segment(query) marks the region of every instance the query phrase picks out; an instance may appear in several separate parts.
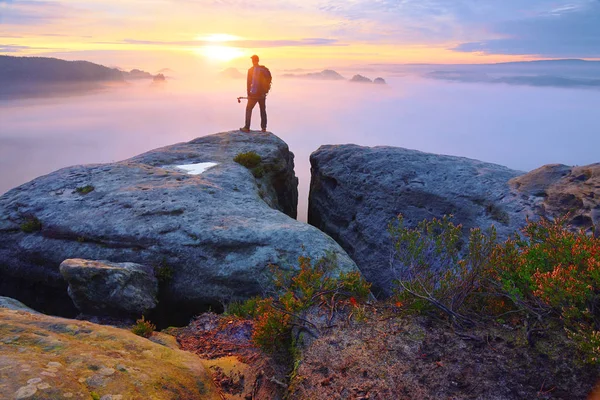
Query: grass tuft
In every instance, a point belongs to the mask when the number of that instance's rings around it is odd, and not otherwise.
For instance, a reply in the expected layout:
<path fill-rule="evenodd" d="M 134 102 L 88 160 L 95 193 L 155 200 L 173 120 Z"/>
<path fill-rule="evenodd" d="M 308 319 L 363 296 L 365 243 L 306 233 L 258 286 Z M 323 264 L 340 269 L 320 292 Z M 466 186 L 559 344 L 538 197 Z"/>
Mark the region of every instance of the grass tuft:
<path fill-rule="evenodd" d="M 85 186 L 76 188 L 75 191 L 77 193 L 83 195 L 89 194 L 91 192 L 95 190 L 95 187 L 91 185 L 87 185 Z"/>
<path fill-rule="evenodd" d="M 249 169 L 252 169 L 258 167 L 262 161 L 262 157 L 253 151 L 249 151 L 251 152 L 240 153 L 235 156 L 234 159 L 235 162 Z"/>
<path fill-rule="evenodd" d="M 36 232 L 41 231 L 42 228 L 42 224 L 40 220 L 34 216 L 28 216 L 25 220 L 20 226 L 21 230 L 25 233 L 32 233 Z"/>

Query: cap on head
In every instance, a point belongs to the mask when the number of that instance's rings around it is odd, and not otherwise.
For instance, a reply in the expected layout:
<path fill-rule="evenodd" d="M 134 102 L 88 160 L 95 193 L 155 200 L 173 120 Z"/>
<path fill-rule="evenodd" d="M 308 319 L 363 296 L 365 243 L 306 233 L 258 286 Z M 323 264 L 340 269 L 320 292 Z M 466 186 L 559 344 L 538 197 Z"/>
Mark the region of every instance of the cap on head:
<path fill-rule="evenodd" d="M 257 62 L 259 61 L 259 57 L 256 55 L 252 55 L 251 58 L 252 60 Z"/>

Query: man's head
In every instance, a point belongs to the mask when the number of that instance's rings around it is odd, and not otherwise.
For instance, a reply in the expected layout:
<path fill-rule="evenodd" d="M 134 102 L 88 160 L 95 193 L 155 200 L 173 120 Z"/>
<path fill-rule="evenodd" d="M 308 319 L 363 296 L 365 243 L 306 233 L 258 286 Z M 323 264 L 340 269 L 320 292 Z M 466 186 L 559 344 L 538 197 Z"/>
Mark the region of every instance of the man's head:
<path fill-rule="evenodd" d="M 259 64 L 259 57 L 257 55 L 253 55 L 251 58 L 253 65 L 255 65 L 255 66 Z"/>

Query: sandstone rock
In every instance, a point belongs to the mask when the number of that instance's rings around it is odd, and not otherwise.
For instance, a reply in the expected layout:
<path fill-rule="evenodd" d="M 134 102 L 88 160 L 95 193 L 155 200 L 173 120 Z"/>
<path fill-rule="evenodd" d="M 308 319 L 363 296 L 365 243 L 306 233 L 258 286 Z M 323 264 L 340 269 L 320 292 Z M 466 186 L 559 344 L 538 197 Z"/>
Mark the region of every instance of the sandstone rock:
<path fill-rule="evenodd" d="M 500 237 L 506 237 L 524 224 L 527 215 L 533 213 L 516 193 L 512 192 L 507 182 L 523 173 L 500 166 L 464 158 L 430 154 L 417 151 L 391 147 L 377 147 L 371 148 L 352 145 L 323 146 L 311 155 L 312 175 L 308 217 L 309 223 L 319 228 L 336 239 L 355 261 L 366 278 L 374 284 L 374 290 L 379 293 L 389 293 L 392 276 L 389 263 L 392 250 L 392 242 L 387 230 L 389 223 L 399 214 L 403 214 L 408 226 L 414 226 L 420 221 L 449 214 L 454 214 L 454 222 L 462 224 L 467 235 L 469 229 L 475 227 L 487 228 L 494 224 Z"/>
<path fill-rule="evenodd" d="M 301 254 L 317 259 L 329 253 L 337 255 L 340 270 L 351 270 L 357 267 L 337 243 L 314 227 L 294 220 L 297 210 L 297 181 L 293 169 L 293 155 L 283 141 L 271 134 L 245 134 L 234 131 L 204 137 L 149 152 L 125 161 L 109 164 L 68 167 L 36 179 L 0 196 L 0 294 L 16 297 L 42 311 L 64 315 L 68 305 L 72 306 L 71 315 L 77 314 L 67 294 L 66 283 L 59 271 L 60 262 L 70 258 L 138 263 L 156 268 L 162 281 L 158 309 L 169 319 L 180 313 L 187 318 L 209 305 L 217 309 L 221 301 L 232 299 L 241 299 L 261 293 L 264 281 L 270 272 L 269 264 L 278 264 L 283 267 L 293 266 Z M 254 151 L 261 157 L 261 164 L 251 170 L 233 161 L 237 154 Z M 192 175 L 178 166 L 190 166 Z"/>
<path fill-rule="evenodd" d="M 538 214 L 551 218 L 564 215 L 570 213 L 570 224 L 575 227 L 587 230 L 600 226 L 600 163 L 586 166 L 574 167 L 557 164 L 544 166 L 522 176 L 510 180 L 511 187 L 522 194 L 522 199 L 528 202 L 532 208 L 536 209 Z"/>
<path fill-rule="evenodd" d="M 19 311 L 23 311 L 31 313 L 37 313 L 36 311 L 28 307 L 24 304 L 14 299 L 8 297 L 4 297 L 0 296 L 0 309 L 4 308 L 7 309 Z"/>
<path fill-rule="evenodd" d="M 194 354 L 164 347 L 137 336 L 126 330 L 84 322 L 0 308 L 0 353 L 0 399 L 22 398 L 51 399 L 74 398 L 91 398 L 93 393 L 99 398 L 135 399 L 139 398 L 168 399 L 220 399 L 203 362 Z M 19 340 L 8 345 L 2 345 L 5 338 L 19 334 Z M 121 369 L 112 368 L 118 364 L 125 367 Z"/>
<path fill-rule="evenodd" d="M 354 145 L 324 146 L 311 155 L 312 175 L 308 216 L 309 222 L 335 238 L 356 262 L 366 278 L 373 282 L 378 293 L 389 293 L 391 276 L 389 264 L 392 245 L 387 229 L 389 223 L 399 214 L 403 215 L 408 226 L 414 226 L 424 219 L 439 218 L 449 214 L 454 215 L 454 223 L 463 225 L 465 238 L 471 228 L 478 227 L 484 229 L 494 225 L 501 241 L 525 225 L 527 216 L 534 219 L 542 216 L 552 219 L 571 211 L 573 224 L 590 230 L 600 223 L 600 164 L 578 167 L 559 165 L 548 165 L 526 174 L 497 165 L 465 158 L 431 154 L 394 147 L 362 147 Z"/>
<path fill-rule="evenodd" d="M 95 261 L 79 259 L 68 259 L 60 264 L 60 272 L 69 285 L 68 292 L 76 307 L 84 314 L 101 315 L 119 315 L 140 316 L 155 308 L 157 304 L 158 286 L 158 281 L 154 273 L 153 268 L 133 263 L 113 263 L 106 261 Z"/>

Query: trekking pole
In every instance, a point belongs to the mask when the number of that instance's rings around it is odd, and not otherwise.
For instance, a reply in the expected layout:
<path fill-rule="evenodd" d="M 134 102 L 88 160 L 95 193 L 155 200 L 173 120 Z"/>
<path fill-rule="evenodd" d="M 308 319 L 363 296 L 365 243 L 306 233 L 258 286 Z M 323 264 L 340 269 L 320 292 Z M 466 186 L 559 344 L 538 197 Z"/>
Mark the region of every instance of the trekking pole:
<path fill-rule="evenodd" d="M 238 97 L 237 99 L 238 103 L 241 103 L 241 100 L 244 99 L 248 99 L 248 97 Z"/>

